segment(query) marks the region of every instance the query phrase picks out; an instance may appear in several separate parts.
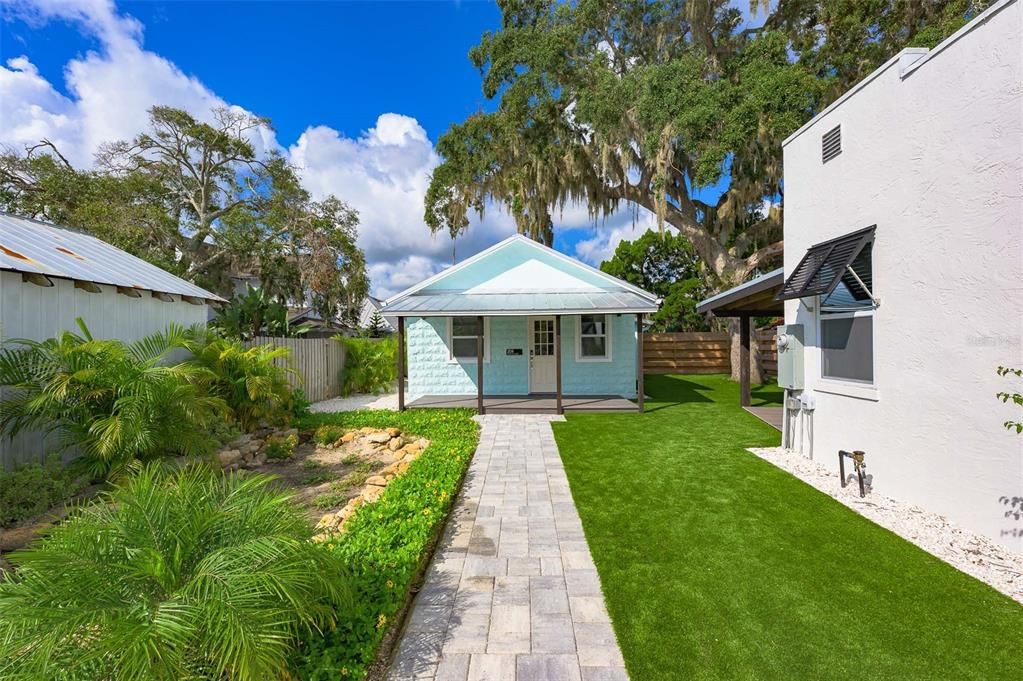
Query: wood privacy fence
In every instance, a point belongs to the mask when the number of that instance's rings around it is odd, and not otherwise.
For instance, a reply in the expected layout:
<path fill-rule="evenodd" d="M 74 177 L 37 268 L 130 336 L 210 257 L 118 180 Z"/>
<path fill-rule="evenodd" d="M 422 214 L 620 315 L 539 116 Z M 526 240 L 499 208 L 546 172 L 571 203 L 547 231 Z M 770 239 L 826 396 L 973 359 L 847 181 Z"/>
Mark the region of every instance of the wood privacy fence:
<path fill-rule="evenodd" d="M 645 333 L 643 341 L 643 358 L 644 372 L 652 374 L 684 373 L 697 374 L 720 373 L 729 373 L 731 368 L 730 353 L 730 336 L 726 333 L 704 332 L 684 332 L 682 333 Z"/>
<path fill-rule="evenodd" d="M 645 333 L 643 341 L 643 356 L 644 372 L 649 374 L 688 373 L 692 374 L 731 373 L 731 340 L 729 334 L 724 332 L 682 332 L 678 333 Z M 761 379 L 777 377 L 777 354 L 775 344 L 776 329 L 772 327 L 754 331 L 752 341 L 751 364 L 756 363 Z M 758 376 L 755 370 L 752 375 Z"/>
<path fill-rule="evenodd" d="M 326 338 L 290 338 L 257 336 L 245 343 L 246 347 L 252 347 L 258 345 L 271 345 L 277 348 L 289 348 L 291 357 L 275 360 L 278 365 L 291 367 L 297 373 L 289 375 L 289 382 L 295 387 L 301 387 L 309 401 L 314 402 L 338 396 L 341 392 L 340 372 L 344 364 L 344 347 L 342 343 Z"/>
<path fill-rule="evenodd" d="M 778 363 L 776 341 L 777 327 L 770 327 L 756 330 L 753 339 L 757 347 L 756 358 L 759 365 L 762 377 L 773 379 L 777 377 Z"/>

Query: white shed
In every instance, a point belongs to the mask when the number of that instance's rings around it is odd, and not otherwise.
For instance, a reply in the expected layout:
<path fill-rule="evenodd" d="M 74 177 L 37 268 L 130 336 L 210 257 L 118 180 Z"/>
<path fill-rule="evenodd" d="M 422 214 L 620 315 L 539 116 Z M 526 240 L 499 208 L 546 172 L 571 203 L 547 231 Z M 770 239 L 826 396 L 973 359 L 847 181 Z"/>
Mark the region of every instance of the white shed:
<path fill-rule="evenodd" d="M 222 298 L 96 238 L 75 230 L 0 212 L 0 342 L 21 338 L 41 341 L 63 330 L 78 331 L 75 319 L 81 317 L 94 336 L 132 341 L 164 328 L 171 322 L 186 326 L 207 323 L 210 303 L 224 302 Z M 0 439 L 0 463 L 8 467 L 13 463 L 41 459 L 46 453 L 40 436 L 24 435 L 12 440 Z"/>
<path fill-rule="evenodd" d="M 1023 550 L 1023 438 L 1002 425 L 1016 414 L 994 397 L 1013 383 L 996 375 L 996 367 L 1023 365 L 1023 48 L 1023 11 L 1018 0 L 1001 0 L 932 50 L 913 48 L 896 55 L 784 142 L 785 212 L 785 319 L 804 333 L 804 415 L 812 405 L 814 457 L 837 471 L 837 450 L 864 450 L 873 490 L 937 512 L 1016 551 Z"/>

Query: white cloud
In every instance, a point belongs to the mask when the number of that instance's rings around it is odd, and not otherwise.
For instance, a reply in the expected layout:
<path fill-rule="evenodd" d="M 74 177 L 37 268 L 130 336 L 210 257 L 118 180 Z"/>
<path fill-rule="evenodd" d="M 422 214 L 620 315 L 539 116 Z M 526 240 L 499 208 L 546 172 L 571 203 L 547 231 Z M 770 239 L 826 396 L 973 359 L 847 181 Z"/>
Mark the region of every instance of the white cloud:
<path fill-rule="evenodd" d="M 637 239 L 649 229 L 658 230 L 656 216 L 651 212 L 643 208 L 638 208 L 634 216 L 630 210 L 621 211 L 607 220 L 604 224 L 591 230 L 594 234 L 590 238 L 581 240 L 576 243 L 574 255 L 579 259 L 594 266 L 610 258 L 619 244 L 623 241 Z M 674 227 L 665 224 L 664 228 L 673 233 L 677 231 Z"/>
<path fill-rule="evenodd" d="M 182 108 L 201 118 L 208 118 L 213 107 L 231 106 L 194 76 L 185 73 L 169 60 L 143 48 L 143 26 L 133 18 L 121 13 L 111 0 L 3 0 L 5 13 L 37 27 L 54 20 L 70 22 L 98 42 L 99 49 L 71 58 L 64 67 L 65 96 L 24 56 L 13 57 L 0 67 L 0 144 L 22 147 L 48 137 L 77 167 L 91 166 L 95 152 L 103 142 L 131 138 L 146 127 L 149 107 L 160 104 Z M 491 207 L 483 221 L 474 217 L 467 233 L 453 243 L 446 234 L 432 235 L 423 220 L 424 198 L 431 173 L 440 161 L 430 138 L 415 118 L 397 113 L 381 113 L 374 126 L 357 137 L 349 137 L 327 126 L 310 126 L 286 149 L 315 198 L 335 194 L 360 211 L 359 243 L 366 253 L 374 294 L 385 298 L 515 232 L 514 220 L 499 208 Z M 597 264 L 624 238 L 635 238 L 643 230 L 631 231 L 631 216 L 624 214 L 594 223 L 582 205 L 570 205 L 552 214 L 559 229 L 589 226 L 594 236 L 577 245 L 576 256 Z M 271 130 L 263 129 L 253 135 L 253 141 L 261 151 L 282 148 Z"/>

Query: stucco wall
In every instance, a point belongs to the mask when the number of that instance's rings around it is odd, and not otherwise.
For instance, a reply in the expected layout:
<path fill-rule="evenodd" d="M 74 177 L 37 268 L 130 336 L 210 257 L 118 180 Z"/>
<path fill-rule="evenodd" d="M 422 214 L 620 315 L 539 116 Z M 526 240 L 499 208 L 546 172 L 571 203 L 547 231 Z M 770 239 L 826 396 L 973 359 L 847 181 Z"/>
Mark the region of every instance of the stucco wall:
<path fill-rule="evenodd" d="M 607 394 L 635 398 L 636 340 L 634 315 L 610 316 L 612 331 L 612 362 L 575 362 L 575 351 L 578 317 L 566 316 L 562 318 L 562 369 L 564 394 Z M 450 361 L 446 318 L 432 317 L 428 318 L 408 318 L 406 325 L 408 344 L 408 390 L 410 401 L 425 395 L 467 395 L 476 393 L 476 361 Z M 501 317 L 488 318 L 490 338 L 490 360 L 484 364 L 484 393 L 494 395 L 522 395 L 528 393 L 528 332 L 527 317 Z M 522 356 L 508 356 L 505 351 L 510 348 L 522 348 Z"/>
<path fill-rule="evenodd" d="M 116 338 L 126 341 L 133 341 L 164 328 L 172 322 L 185 326 L 207 323 L 208 305 L 192 305 L 176 299 L 173 303 L 156 300 L 147 290 L 139 299 L 116 294 L 115 286 L 100 286 L 102 293 L 91 293 L 75 288 L 72 281 L 53 277 L 54 287 L 42 287 L 23 282 L 20 273 L 4 271 L 0 273 L 0 342 L 20 338 L 43 341 L 65 330 L 80 333 L 75 320 L 81 316 L 95 338 Z M 9 466 L 16 462 L 41 461 L 49 449 L 39 434 L 25 433 L 14 439 L 0 438 L 0 464 Z"/>
<path fill-rule="evenodd" d="M 786 322 L 804 324 L 807 349 L 805 363 L 806 386 L 815 393 L 815 457 L 837 470 L 837 449 L 864 449 L 876 491 L 928 508 L 1021 552 L 1023 546 L 1023 438 L 1001 427 L 1019 411 L 996 401 L 994 394 L 1012 383 L 995 375 L 997 365 L 1023 366 L 1023 94 L 1020 40 L 1023 29 L 1019 2 L 1011 2 L 911 68 L 894 61 L 870 82 L 785 145 L 785 271 L 790 274 L 809 245 L 875 224 L 877 229 L 873 252 L 874 292 L 882 300 L 874 319 L 874 390 L 847 390 L 821 382 L 817 311 L 795 300 L 786 303 Z M 841 123 L 843 152 L 825 165 L 821 160 L 821 135 Z"/>

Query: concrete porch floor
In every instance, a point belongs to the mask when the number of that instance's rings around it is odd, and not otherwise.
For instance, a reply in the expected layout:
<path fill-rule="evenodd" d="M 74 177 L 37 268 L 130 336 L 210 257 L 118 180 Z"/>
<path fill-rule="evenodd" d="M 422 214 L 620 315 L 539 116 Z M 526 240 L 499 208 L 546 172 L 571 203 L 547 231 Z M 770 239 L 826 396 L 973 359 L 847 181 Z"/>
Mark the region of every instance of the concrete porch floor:
<path fill-rule="evenodd" d="M 484 396 L 484 408 L 487 413 L 502 414 L 556 413 L 556 399 L 554 395 L 515 395 L 511 396 Z M 613 412 L 638 411 L 637 403 L 618 396 L 562 396 L 562 407 L 566 411 Z M 408 403 L 406 408 L 478 408 L 477 395 L 433 396 L 429 395 L 420 397 Z"/>

